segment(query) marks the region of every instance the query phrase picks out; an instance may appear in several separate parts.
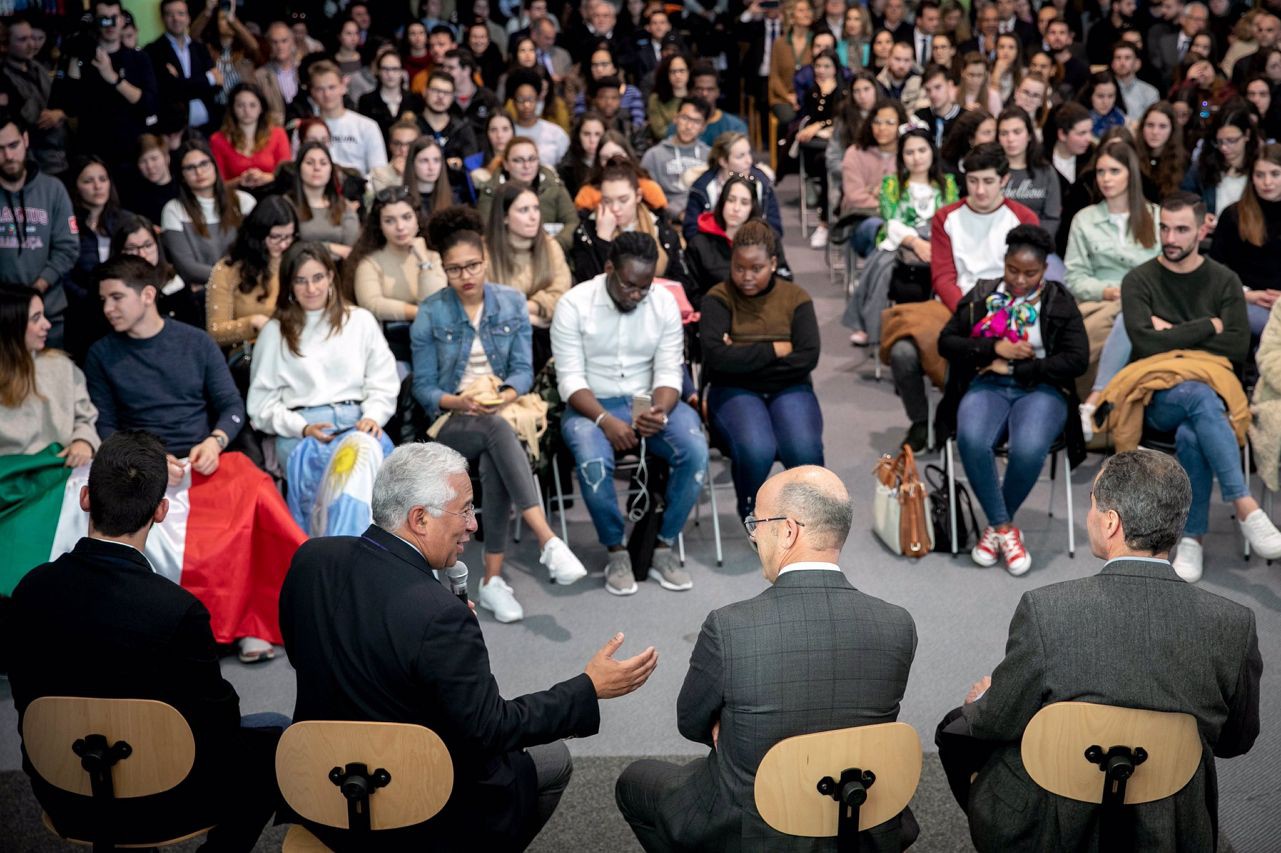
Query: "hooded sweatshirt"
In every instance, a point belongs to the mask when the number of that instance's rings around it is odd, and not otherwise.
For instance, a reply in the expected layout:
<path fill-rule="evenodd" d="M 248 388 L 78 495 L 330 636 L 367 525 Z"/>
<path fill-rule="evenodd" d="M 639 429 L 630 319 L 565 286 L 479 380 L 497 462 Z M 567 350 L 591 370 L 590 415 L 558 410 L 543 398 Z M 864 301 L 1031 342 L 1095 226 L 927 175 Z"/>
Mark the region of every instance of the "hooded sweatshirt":
<path fill-rule="evenodd" d="M 40 172 L 33 161 L 28 160 L 25 183 L 15 192 L 0 186 L 0 279 L 31 285 L 41 277 L 51 286 L 45 296 L 45 311 L 52 317 L 60 315 L 66 306 L 66 298 L 60 286 L 77 261 L 80 251 L 78 229 L 71 201 L 63 183 Z"/>
<path fill-rule="evenodd" d="M 659 183 L 667 197 L 669 214 L 677 220 L 684 215 L 689 193 L 689 187 L 682 178 L 690 168 L 706 164 L 710 147 L 697 138 L 690 146 L 679 147 L 672 136 L 646 151 L 640 165 Z"/>

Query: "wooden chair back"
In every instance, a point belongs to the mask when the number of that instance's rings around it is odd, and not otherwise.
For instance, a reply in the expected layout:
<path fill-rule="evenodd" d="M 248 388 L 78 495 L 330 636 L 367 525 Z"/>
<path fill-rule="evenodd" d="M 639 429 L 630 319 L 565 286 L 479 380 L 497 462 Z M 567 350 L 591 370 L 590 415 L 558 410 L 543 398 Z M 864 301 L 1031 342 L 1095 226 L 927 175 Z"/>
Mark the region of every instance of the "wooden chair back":
<path fill-rule="evenodd" d="M 855 767 L 875 773 L 875 782 L 867 789 L 868 797 L 859 812 L 859 831 L 882 823 L 898 814 L 911 800 L 919 781 L 922 763 L 922 750 L 916 730 L 901 721 L 796 736 L 777 742 L 766 754 L 757 771 L 755 781 L 755 800 L 758 811 L 767 824 L 779 832 L 789 835 L 832 838 L 837 835 L 839 805 L 834 798 L 818 793 L 817 784 L 825 775 L 838 780 L 843 770 Z"/>
<path fill-rule="evenodd" d="M 1169 797 L 1181 790 L 1193 776 L 1202 759 L 1202 746 L 1195 718 L 1188 714 L 1135 709 L 1082 702 L 1062 702 L 1044 706 L 1031 720 L 1024 733 L 1021 746 L 1022 761 L 1028 774 L 1040 787 L 1059 796 L 1087 803 L 1102 803 L 1105 777 L 1099 766 L 1086 760 L 1083 753 L 1093 745 L 1106 751 L 1114 746 L 1141 747 L 1147 752 L 1147 759 L 1137 766 L 1125 786 L 1125 805 L 1151 802 Z"/>
<path fill-rule="evenodd" d="M 281 737 L 276 754 L 276 776 L 285 802 L 302 817 L 317 824 L 348 829 L 348 803 L 329 776 L 331 769 L 363 762 L 370 772 L 384 768 L 390 775 L 390 783 L 374 792 L 370 799 L 370 828 L 375 831 L 415 825 L 434 817 L 444 806 L 452 791 L 454 774 L 448 750 L 438 735 L 423 726 L 391 723 L 334 721 L 309 721 L 292 724 Z"/>
<path fill-rule="evenodd" d="M 132 754 L 116 763 L 111 771 L 115 798 L 147 797 L 172 789 L 189 775 L 195 759 L 195 741 L 188 723 L 176 709 L 165 703 L 152 700 L 49 696 L 38 698 L 27 707 L 22 724 L 22 740 L 32 765 L 42 779 L 61 790 L 85 796 L 92 796 L 90 777 L 71 748 L 74 742 L 91 734 L 104 735 L 109 743 L 125 740 L 132 748 Z"/>

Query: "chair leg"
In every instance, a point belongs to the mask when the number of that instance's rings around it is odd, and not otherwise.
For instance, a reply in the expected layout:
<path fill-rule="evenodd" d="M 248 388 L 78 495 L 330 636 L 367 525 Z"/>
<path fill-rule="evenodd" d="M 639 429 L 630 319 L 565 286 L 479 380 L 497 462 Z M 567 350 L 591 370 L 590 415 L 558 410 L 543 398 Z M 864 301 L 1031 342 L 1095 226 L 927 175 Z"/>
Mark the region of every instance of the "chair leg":
<path fill-rule="evenodd" d="M 1250 481 L 1251 448 L 1248 437 L 1242 450 L 1244 479 L 1246 480 L 1247 488 L 1249 491 Z M 1248 562 L 1251 553 L 1249 539 L 1243 536 L 1243 549 L 1244 559 Z M 1238 520 L 1243 522 L 1243 519 Z"/>
<path fill-rule="evenodd" d="M 798 152 L 799 197 L 801 236 L 804 238 L 809 236 L 808 227 L 807 193 L 808 189 L 807 184 L 807 177 L 805 169 L 805 160 L 803 152 Z"/>
<path fill-rule="evenodd" d="M 1051 485 L 1048 509 L 1047 514 L 1051 519 L 1054 515 L 1055 490 L 1057 470 L 1057 463 L 1058 455 L 1051 452 L 1049 461 L 1050 469 L 1049 477 Z"/>
<path fill-rule="evenodd" d="M 1072 483 L 1067 451 L 1065 447 L 1062 452 L 1065 490 L 1065 494 L 1067 505 L 1067 517 L 1069 552 L 1070 559 L 1074 559 L 1075 551 L 1075 538 L 1074 515 Z"/>
<path fill-rule="evenodd" d="M 715 484 L 712 475 L 709 458 L 706 475 L 709 492 L 717 565 L 718 567 L 723 565 L 723 553 Z"/>
<path fill-rule="evenodd" d="M 956 503 L 956 484 L 953 460 L 953 441 L 949 438 L 945 443 L 945 454 L 946 460 L 945 464 L 948 487 L 951 537 L 951 553 L 953 557 L 957 556 L 959 550 L 957 533 L 958 515 Z"/>
<path fill-rule="evenodd" d="M 685 549 L 683 536 L 683 532 L 678 535 L 677 541 L 679 562 L 683 568 L 685 565 Z"/>
<path fill-rule="evenodd" d="M 558 462 L 558 454 L 553 456 L 552 461 L 552 466 L 554 485 L 561 530 L 561 539 L 568 546 L 567 526 L 560 472 Z"/>

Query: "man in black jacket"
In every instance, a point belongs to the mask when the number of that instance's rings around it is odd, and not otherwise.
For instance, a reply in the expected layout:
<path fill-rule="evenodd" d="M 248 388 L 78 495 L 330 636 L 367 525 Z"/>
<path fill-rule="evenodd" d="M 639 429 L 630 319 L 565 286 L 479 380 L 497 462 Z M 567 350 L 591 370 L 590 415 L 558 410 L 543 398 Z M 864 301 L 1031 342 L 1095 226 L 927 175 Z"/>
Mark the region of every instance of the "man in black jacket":
<path fill-rule="evenodd" d="M 157 130 L 164 134 L 177 135 L 189 127 L 207 134 L 218 127 L 214 122 L 221 118 L 216 113 L 214 97 L 221 88 L 223 81 L 222 71 L 214 65 L 209 49 L 189 35 L 190 17 L 187 0 L 162 0 L 160 9 L 166 32 L 144 49 L 152 64 L 158 88 Z"/>
<path fill-rule="evenodd" d="M 618 633 L 589 661 L 583 673 L 540 692 L 506 701 L 491 673 L 483 636 L 470 608 L 444 585 L 444 571 L 455 565 L 477 524 L 465 458 L 442 444 L 404 444 L 384 460 L 372 493 L 373 523 L 362 536 L 315 538 L 299 549 L 280 595 L 281 626 L 289 656 L 297 671 L 297 720 L 329 719 L 410 723 L 429 727 L 444 740 L 454 765 L 454 788 L 442 813 L 418 826 L 378 833 L 379 849 L 488 850 L 525 849 L 554 811 L 573 770 L 568 751 L 559 738 L 596 734 L 600 724 L 598 700 L 628 694 L 646 682 L 658 659 L 653 647 L 626 661 L 612 660 L 624 637 Z M 343 834 L 312 828 L 331 847 Z"/>
<path fill-rule="evenodd" d="M 160 700 L 176 708 L 190 725 L 196 744 L 194 765 L 188 777 L 171 790 L 152 797 L 114 800 L 109 813 L 116 843 L 146 842 L 176 837 L 216 823 L 204 851 L 250 851 L 278 802 L 273 763 L 276 743 L 290 720 L 276 713 L 241 718 L 236 690 L 222 678 L 208 610 L 189 592 L 156 572 L 142 553 L 151 528 L 166 519 L 168 467 L 164 446 L 150 433 L 128 430 L 114 433 L 103 442 L 92 464 L 88 485 L 80 493 L 80 506 L 90 514 L 89 533 L 72 551 L 31 571 L 15 588 L 6 647 L 11 650 L 10 684 L 20 722 L 30 702 L 43 696 L 77 696 Z M 91 836 L 89 797 L 58 790 L 39 777 L 24 754 L 24 765 L 37 799 L 61 835 L 83 838 Z"/>

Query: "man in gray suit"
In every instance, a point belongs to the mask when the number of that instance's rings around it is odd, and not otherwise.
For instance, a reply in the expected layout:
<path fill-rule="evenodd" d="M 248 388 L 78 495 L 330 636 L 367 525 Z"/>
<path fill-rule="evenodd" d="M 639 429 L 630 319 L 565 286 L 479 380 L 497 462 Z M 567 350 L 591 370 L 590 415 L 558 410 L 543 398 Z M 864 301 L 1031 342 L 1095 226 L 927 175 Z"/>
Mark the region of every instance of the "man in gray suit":
<path fill-rule="evenodd" d="M 918 639 L 908 611 L 855 590 L 836 563 L 853 519 L 850 498 L 839 478 L 827 469 L 805 465 L 771 477 L 758 491 L 755 507 L 758 517 L 745 522 L 771 587 L 754 598 L 712 611 L 703 625 L 678 702 L 678 726 L 683 736 L 711 747 L 709 755 L 684 766 L 646 759 L 632 763 L 615 785 L 618 805 L 645 850 L 784 851 L 835 850 L 835 840 L 784 836 L 766 826 L 754 804 L 754 776 L 764 755 L 776 742 L 797 735 L 896 720 Z M 920 832 L 908 809 L 863 835 L 861 851 L 902 851 Z"/>
<path fill-rule="evenodd" d="M 969 815 L 972 840 L 979 851 L 1093 850 L 1097 843 L 1098 807 L 1052 795 L 1031 781 L 1021 762 L 1019 741 L 1027 724 L 1041 707 L 1055 702 L 1078 701 L 1193 715 L 1204 743 L 1201 763 L 1191 781 L 1170 799 L 1134 806 L 1135 850 L 1210 852 L 1217 844 L 1217 788 L 1214 758 L 1239 756 L 1250 749 L 1259 731 L 1259 682 L 1262 665 L 1252 610 L 1181 581 L 1167 559 L 1185 523 L 1191 498 L 1189 479 L 1176 458 L 1147 449 L 1117 454 L 1105 462 L 1093 485 L 1087 524 L 1093 555 L 1107 561 L 1098 575 L 1025 592 L 1012 619 L 1005 658 L 992 674 L 974 685 L 964 705 L 946 717 L 937 731 L 940 755 L 957 799 Z"/>

